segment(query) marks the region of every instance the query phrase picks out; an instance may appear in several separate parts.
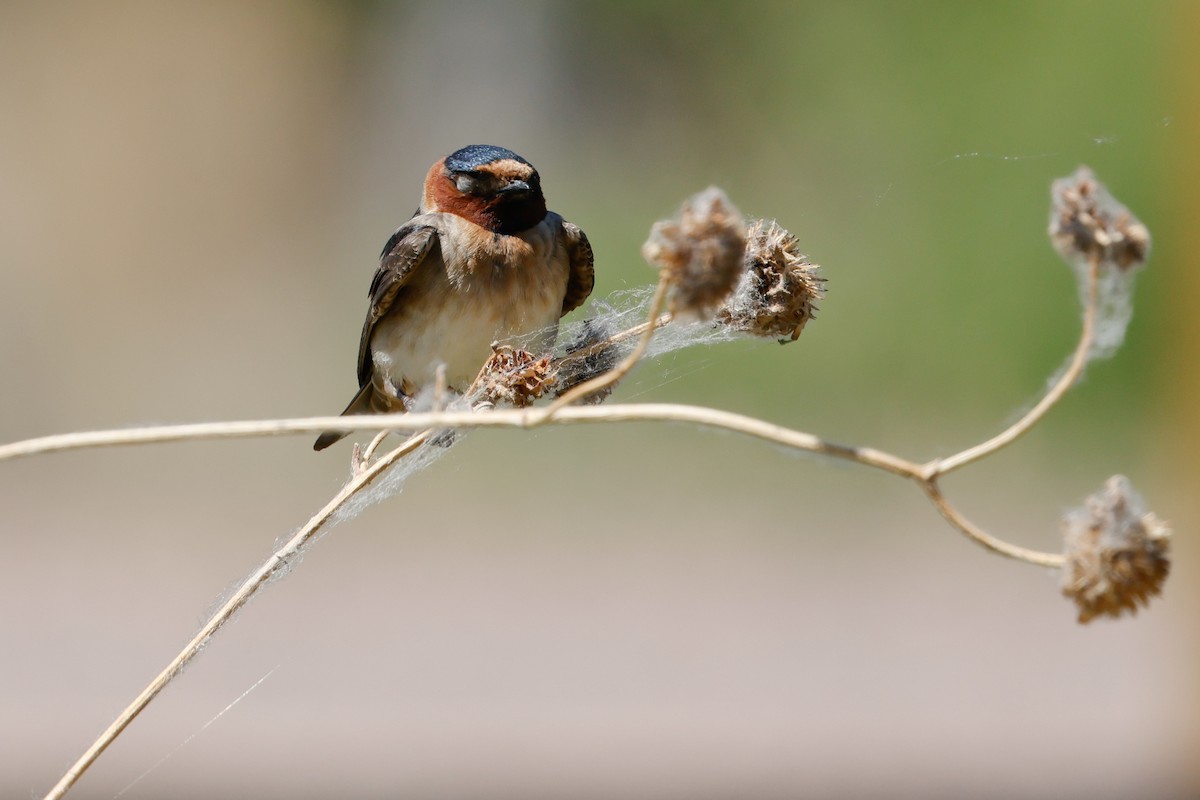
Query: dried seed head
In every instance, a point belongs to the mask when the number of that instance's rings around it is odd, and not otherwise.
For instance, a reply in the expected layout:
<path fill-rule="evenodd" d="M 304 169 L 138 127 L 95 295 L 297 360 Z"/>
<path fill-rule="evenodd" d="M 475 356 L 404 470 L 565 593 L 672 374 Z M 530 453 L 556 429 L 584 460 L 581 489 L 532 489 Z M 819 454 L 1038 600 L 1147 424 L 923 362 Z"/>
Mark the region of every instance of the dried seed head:
<path fill-rule="evenodd" d="M 614 332 L 611 325 L 600 319 L 589 319 L 584 321 L 582 328 L 576 338 L 567 345 L 565 355 L 557 361 L 558 378 L 555 395 L 560 396 L 576 386 L 610 371 L 619 363 L 622 357 L 622 350 L 618 344 L 609 340 Z M 590 405 L 602 403 L 613 392 L 614 384 L 586 396 L 577 402 Z"/>
<path fill-rule="evenodd" d="M 672 313 L 681 318 L 708 319 L 734 289 L 742 272 L 746 236 L 744 218 L 720 188 L 711 187 L 685 201 L 675 219 L 656 222 L 642 248 L 643 257 L 661 270 L 670 287 L 668 306 Z"/>
<path fill-rule="evenodd" d="M 1150 232 L 1125 207 L 1115 200 L 1087 167 L 1081 167 L 1072 175 L 1053 182 L 1049 233 L 1052 245 L 1075 271 L 1081 304 L 1086 315 L 1093 310 L 1095 315 L 1094 337 L 1087 355 L 1089 360 L 1111 356 L 1121 345 L 1133 313 L 1132 294 L 1135 275 L 1145 263 L 1150 249 Z"/>
<path fill-rule="evenodd" d="M 557 381 L 550 354 L 538 359 L 530 353 L 510 346 L 492 344 L 493 352 L 484 366 L 477 381 L 479 388 L 479 400 L 493 404 L 506 403 L 518 408 L 529 406 L 546 392 Z"/>
<path fill-rule="evenodd" d="M 1113 198 L 1106 188 L 1086 166 L 1080 166 L 1073 175 L 1053 182 L 1049 234 L 1053 246 L 1067 262 L 1078 269 L 1084 267 L 1092 260 L 1126 271 L 1143 266 L 1148 258 L 1150 243 L 1149 231 L 1126 207 Z"/>
<path fill-rule="evenodd" d="M 1169 528 L 1153 514 L 1146 512 L 1142 501 L 1124 476 L 1114 476 L 1108 480 L 1102 491 L 1087 498 L 1084 507 L 1068 512 L 1062 522 L 1066 560 L 1062 576 L 1062 590 L 1079 608 L 1079 622 L 1086 623 L 1100 615 L 1116 617 L 1125 611 L 1136 613 L 1139 606 L 1147 604 L 1150 597 L 1159 593 L 1169 571 Z"/>
<path fill-rule="evenodd" d="M 799 251 L 797 239 L 773 221 L 757 220 L 752 224 L 747 236 L 744 271 L 736 291 L 718 311 L 717 319 L 737 330 L 759 336 L 778 339 L 784 343 L 795 340 L 817 309 L 815 303 L 824 296 L 824 278 L 818 275 L 818 267 Z"/>

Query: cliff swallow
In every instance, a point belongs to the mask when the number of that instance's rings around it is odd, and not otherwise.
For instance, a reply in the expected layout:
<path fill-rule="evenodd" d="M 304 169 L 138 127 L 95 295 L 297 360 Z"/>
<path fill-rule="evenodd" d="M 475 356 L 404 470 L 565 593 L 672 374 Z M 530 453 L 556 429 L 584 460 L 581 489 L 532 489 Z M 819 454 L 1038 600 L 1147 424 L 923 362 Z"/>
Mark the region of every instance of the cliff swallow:
<path fill-rule="evenodd" d="M 553 346 L 560 317 L 583 304 L 593 288 L 593 254 L 587 238 L 581 229 L 547 209 L 537 170 L 521 156 L 495 145 L 470 145 L 436 162 L 427 174 L 419 210 L 386 242 L 369 290 L 370 303 L 361 335 L 358 362 L 358 391 L 342 414 L 404 412 L 422 387 L 433 385 L 439 365 L 444 365 L 447 387 L 460 391 L 467 389 L 490 354 L 492 342 L 507 342 L 539 354 Z M 330 430 L 316 439 L 314 450 L 322 450 L 348 434 Z"/>

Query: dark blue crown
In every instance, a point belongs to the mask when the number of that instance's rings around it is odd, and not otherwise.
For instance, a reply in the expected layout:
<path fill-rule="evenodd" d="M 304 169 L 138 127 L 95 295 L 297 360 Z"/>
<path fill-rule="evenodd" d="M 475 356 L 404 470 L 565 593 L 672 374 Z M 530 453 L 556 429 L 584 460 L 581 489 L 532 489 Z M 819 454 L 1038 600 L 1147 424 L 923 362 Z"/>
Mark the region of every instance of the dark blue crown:
<path fill-rule="evenodd" d="M 504 159 L 512 159 L 525 164 L 530 164 L 524 158 L 505 148 L 492 145 L 470 145 L 456 151 L 445 158 L 445 164 L 448 169 L 455 172 L 472 170 L 489 163 Z"/>

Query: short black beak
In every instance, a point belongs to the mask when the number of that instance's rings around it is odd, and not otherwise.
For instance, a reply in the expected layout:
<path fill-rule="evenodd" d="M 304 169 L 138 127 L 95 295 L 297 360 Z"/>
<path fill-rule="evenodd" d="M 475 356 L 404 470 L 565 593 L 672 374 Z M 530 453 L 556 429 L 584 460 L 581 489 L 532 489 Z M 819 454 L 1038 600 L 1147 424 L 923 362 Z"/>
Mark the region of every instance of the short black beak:
<path fill-rule="evenodd" d="M 520 180 L 514 180 L 509 183 L 499 190 L 499 193 L 505 195 L 512 195 L 527 194 L 533 191 L 527 182 Z"/>

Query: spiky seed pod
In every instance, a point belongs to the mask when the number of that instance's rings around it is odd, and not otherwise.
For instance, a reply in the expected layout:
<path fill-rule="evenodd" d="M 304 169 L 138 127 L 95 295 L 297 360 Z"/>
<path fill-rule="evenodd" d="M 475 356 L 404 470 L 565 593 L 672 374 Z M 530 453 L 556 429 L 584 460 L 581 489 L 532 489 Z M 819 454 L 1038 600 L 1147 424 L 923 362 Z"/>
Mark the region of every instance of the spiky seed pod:
<path fill-rule="evenodd" d="M 518 408 L 529 406 L 555 384 L 556 378 L 551 356 L 535 357 L 531 353 L 505 345 L 493 345 L 493 351 L 480 374 L 479 383 L 480 400 L 494 404 L 505 403 Z"/>
<path fill-rule="evenodd" d="M 756 220 L 748 232 L 744 259 L 745 269 L 735 292 L 718 311 L 717 319 L 724 324 L 756 336 L 778 339 L 785 343 L 796 339 L 817 310 L 816 302 L 824 297 L 824 278 L 818 274 L 819 267 L 800 252 L 797 239 L 774 221 Z"/>
<path fill-rule="evenodd" d="M 674 219 L 655 222 L 642 249 L 643 258 L 660 270 L 670 286 L 668 306 L 673 314 L 683 319 L 708 319 L 733 291 L 741 275 L 746 236 L 744 218 L 721 189 L 710 187 L 686 200 Z"/>
<path fill-rule="evenodd" d="M 1070 176 L 1054 181 L 1052 185 L 1052 207 L 1048 232 L 1053 246 L 1068 263 L 1077 268 L 1084 266 L 1094 259 L 1123 271 L 1142 267 L 1147 260 L 1151 244 L 1149 231 L 1126 207 L 1114 198 L 1087 166 L 1081 166 Z"/>
<path fill-rule="evenodd" d="M 1086 623 L 1101 615 L 1116 617 L 1126 611 L 1134 613 L 1160 591 L 1169 571 L 1169 527 L 1153 514 L 1145 511 L 1143 502 L 1125 477 L 1119 475 L 1108 479 L 1103 490 L 1087 498 L 1083 507 L 1065 514 L 1062 525 L 1066 560 L 1062 572 L 1062 592 L 1075 602 L 1079 610 L 1079 622 Z"/>

